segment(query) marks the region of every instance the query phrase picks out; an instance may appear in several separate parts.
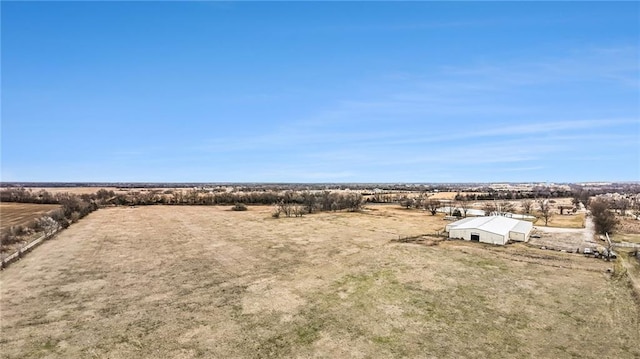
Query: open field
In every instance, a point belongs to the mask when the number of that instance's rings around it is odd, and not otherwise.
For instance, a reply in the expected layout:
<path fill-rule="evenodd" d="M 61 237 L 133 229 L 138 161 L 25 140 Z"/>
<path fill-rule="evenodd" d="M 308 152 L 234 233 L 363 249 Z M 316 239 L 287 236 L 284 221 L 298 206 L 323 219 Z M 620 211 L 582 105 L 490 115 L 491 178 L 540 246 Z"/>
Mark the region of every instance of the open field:
<path fill-rule="evenodd" d="M 617 227 L 615 233 L 611 237 L 612 241 L 617 241 L 635 243 L 640 243 L 640 220 L 629 218 L 628 217 L 624 218 L 618 216 L 619 224 Z"/>
<path fill-rule="evenodd" d="M 429 199 L 450 200 L 453 200 L 458 192 L 439 192 L 429 196 Z"/>
<path fill-rule="evenodd" d="M 112 190 L 117 193 L 120 192 L 125 192 L 128 190 L 120 190 L 114 187 L 26 187 L 26 189 L 30 189 L 34 192 L 37 192 L 41 190 L 45 190 L 50 193 L 54 194 L 59 193 L 69 193 L 78 195 L 87 194 L 91 194 L 95 193 L 101 189 Z"/>
<path fill-rule="evenodd" d="M 135 357 L 208 358 L 269 357 L 314 358 L 370 358 L 431 357 L 435 358 L 524 357 L 636 358 L 640 356 L 640 308 L 625 280 L 605 273 L 613 264 L 581 256 L 534 249 L 521 244 L 501 247 L 449 240 L 434 246 L 391 242 L 398 238 L 441 230 L 447 222 L 423 212 L 379 205 L 361 213 L 321 213 L 298 218 L 272 219 L 270 207 L 251 207 L 245 212 L 232 212 L 226 207 L 153 206 L 133 208 L 125 207 L 103 209 L 93 213 L 0 274 L 1 333 L 2 358 L 130 358 Z"/>
<path fill-rule="evenodd" d="M 554 214 L 550 219 L 548 223 L 548 227 L 573 228 L 584 228 L 585 224 L 585 213 L 575 213 L 577 214 L 566 215 Z M 544 219 L 539 217 L 534 223 L 535 226 L 544 226 Z"/>
<path fill-rule="evenodd" d="M 18 203 L 12 203 L 0 202 L 0 231 L 15 225 L 26 225 L 33 220 L 40 217 L 53 210 L 61 207 L 59 205 L 51 204 L 40 204 Z"/>
<path fill-rule="evenodd" d="M 620 221 L 617 229 L 615 234 L 612 236 L 612 240 L 617 241 L 621 241 L 635 243 L 640 243 L 640 221 L 635 219 L 627 218 L 622 218 L 618 217 L 619 221 Z"/>
<path fill-rule="evenodd" d="M 639 243 L 640 245 L 640 234 L 634 233 L 614 233 L 610 238 L 615 242 L 622 242 Z"/>

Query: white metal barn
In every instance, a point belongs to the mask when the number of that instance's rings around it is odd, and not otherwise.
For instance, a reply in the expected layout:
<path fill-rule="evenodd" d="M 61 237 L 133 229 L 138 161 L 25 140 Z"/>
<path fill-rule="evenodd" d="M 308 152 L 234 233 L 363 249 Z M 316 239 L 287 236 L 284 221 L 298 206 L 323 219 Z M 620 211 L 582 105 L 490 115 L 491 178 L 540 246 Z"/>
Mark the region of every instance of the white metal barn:
<path fill-rule="evenodd" d="M 529 236 L 533 226 L 531 222 L 513 219 L 501 216 L 491 216 L 487 217 L 473 217 L 467 218 L 448 224 L 445 229 L 449 234 L 449 238 L 469 240 L 470 241 L 477 241 L 485 243 L 504 245 L 510 240 L 526 242 L 529 240 Z"/>

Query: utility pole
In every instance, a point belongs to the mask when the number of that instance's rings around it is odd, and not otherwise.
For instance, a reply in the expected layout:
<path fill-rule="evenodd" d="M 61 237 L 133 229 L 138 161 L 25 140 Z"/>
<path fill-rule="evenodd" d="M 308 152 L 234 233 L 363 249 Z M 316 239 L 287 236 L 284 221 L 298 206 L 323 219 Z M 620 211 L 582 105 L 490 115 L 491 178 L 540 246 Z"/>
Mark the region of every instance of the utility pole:
<path fill-rule="evenodd" d="M 605 232 L 606 239 L 608 244 L 607 251 L 607 260 L 610 260 L 612 247 L 612 243 L 608 234 L 608 232 Z"/>

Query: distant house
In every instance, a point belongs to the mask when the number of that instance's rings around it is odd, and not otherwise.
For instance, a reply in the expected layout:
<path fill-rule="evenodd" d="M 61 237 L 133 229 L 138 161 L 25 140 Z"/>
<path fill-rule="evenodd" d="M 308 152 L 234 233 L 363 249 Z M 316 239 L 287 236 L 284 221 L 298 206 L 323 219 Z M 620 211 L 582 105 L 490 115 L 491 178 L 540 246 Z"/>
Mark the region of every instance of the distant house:
<path fill-rule="evenodd" d="M 506 244 L 509 240 L 527 242 L 529 238 L 533 226 L 531 222 L 513 219 L 501 216 L 490 216 L 488 217 L 478 217 L 466 218 L 446 225 L 445 229 L 449 234 L 449 238 L 473 241 L 502 245 Z"/>

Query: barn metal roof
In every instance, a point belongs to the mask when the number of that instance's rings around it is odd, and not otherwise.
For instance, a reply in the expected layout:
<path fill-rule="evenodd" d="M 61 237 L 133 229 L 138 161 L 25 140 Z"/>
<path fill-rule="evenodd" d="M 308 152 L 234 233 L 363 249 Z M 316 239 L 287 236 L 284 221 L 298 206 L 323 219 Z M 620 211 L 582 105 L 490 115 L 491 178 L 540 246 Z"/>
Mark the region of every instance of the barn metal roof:
<path fill-rule="evenodd" d="M 487 217 L 472 217 L 463 219 L 452 223 L 447 226 L 449 230 L 454 229 L 477 229 L 505 236 L 507 236 L 510 231 L 521 233 L 527 233 L 531 230 L 532 226 L 530 222 L 518 220 L 501 216 L 491 216 Z"/>

